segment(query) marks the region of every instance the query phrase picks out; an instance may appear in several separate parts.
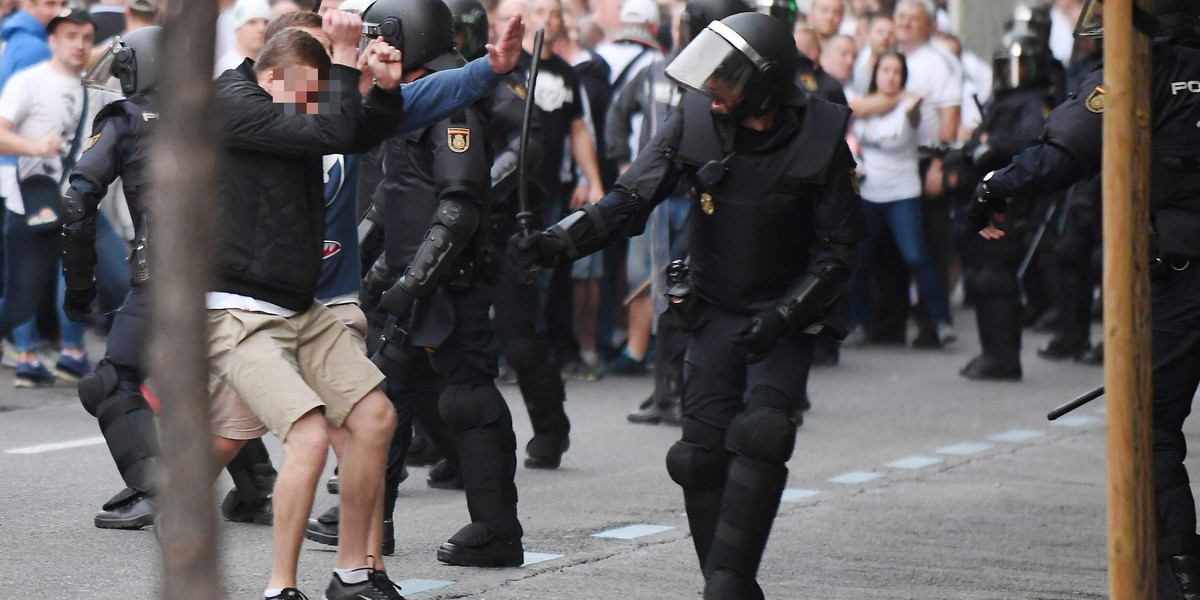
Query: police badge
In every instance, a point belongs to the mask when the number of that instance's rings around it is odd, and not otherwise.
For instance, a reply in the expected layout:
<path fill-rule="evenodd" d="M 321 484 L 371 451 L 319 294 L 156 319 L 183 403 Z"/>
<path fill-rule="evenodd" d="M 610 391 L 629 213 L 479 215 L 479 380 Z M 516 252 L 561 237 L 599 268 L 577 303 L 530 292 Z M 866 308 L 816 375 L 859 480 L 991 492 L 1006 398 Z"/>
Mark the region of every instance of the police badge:
<path fill-rule="evenodd" d="M 709 193 L 702 193 L 700 196 L 700 203 L 702 212 L 706 215 L 710 216 L 714 213 L 715 209 L 712 197 Z"/>
<path fill-rule="evenodd" d="M 1103 113 L 1106 103 L 1105 92 L 1102 86 L 1096 86 L 1094 90 L 1089 94 L 1084 103 L 1087 110 L 1094 113 Z"/>
<path fill-rule="evenodd" d="M 813 74 L 809 73 L 804 73 L 800 75 L 801 84 L 807 91 L 812 92 L 818 88 L 818 84 Z"/>
<path fill-rule="evenodd" d="M 447 128 L 447 144 L 450 150 L 457 153 L 463 153 L 469 148 L 470 142 L 470 130 L 465 128 Z"/>

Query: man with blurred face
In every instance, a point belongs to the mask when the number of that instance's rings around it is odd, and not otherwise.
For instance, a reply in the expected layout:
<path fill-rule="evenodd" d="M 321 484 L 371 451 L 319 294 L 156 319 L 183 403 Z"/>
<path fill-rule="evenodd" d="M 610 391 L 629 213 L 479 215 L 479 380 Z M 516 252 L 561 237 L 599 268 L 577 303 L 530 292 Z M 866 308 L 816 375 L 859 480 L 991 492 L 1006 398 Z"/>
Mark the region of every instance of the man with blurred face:
<path fill-rule="evenodd" d="M 890 15 L 880 14 L 873 17 L 868 25 L 867 42 L 860 50 L 855 61 L 851 85 L 858 95 L 865 95 L 869 86 L 871 75 L 877 58 L 885 51 L 893 48 L 896 43 L 894 32 L 894 22 Z"/>
<path fill-rule="evenodd" d="M 853 38 L 842 35 L 835 35 L 827 41 L 820 56 L 820 64 L 823 70 L 833 76 L 843 85 L 847 85 L 851 78 L 857 49 Z"/>
<path fill-rule="evenodd" d="M 816 33 L 823 46 L 833 35 L 837 34 L 844 15 L 844 7 L 841 0 L 814 0 L 810 11 L 807 16 L 808 23 Z"/>

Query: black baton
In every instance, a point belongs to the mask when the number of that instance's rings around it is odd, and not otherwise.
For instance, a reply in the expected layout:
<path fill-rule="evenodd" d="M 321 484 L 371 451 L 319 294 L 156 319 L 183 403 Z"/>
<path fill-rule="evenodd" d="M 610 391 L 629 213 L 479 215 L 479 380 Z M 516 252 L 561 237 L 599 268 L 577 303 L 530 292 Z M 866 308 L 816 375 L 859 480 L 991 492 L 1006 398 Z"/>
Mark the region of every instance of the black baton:
<path fill-rule="evenodd" d="M 544 39 L 544 28 L 540 28 L 535 32 L 534 49 L 526 86 L 526 94 L 524 112 L 524 118 L 521 129 L 519 151 L 518 197 L 519 209 L 517 216 L 517 223 L 523 235 L 527 237 L 532 234 L 534 226 L 534 217 L 531 211 L 528 196 L 528 171 L 526 158 L 532 113 L 534 108 L 534 98 L 537 76 L 540 65 L 540 60 Z"/>
<path fill-rule="evenodd" d="M 1049 412 L 1047 416 L 1048 420 L 1053 421 L 1070 412 L 1085 405 L 1095 399 L 1105 394 L 1105 386 L 1102 385 L 1085 393 Z"/>

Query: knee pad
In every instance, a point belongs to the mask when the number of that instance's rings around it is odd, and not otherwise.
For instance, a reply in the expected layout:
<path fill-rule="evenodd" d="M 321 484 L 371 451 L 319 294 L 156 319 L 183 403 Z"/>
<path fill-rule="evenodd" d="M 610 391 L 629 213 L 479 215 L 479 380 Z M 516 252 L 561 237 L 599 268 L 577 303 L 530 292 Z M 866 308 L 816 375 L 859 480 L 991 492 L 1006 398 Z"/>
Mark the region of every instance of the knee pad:
<path fill-rule="evenodd" d="M 748 393 L 746 408 L 743 412 L 736 415 L 730 425 L 726 438 L 726 445 L 729 450 L 739 455 L 756 460 L 780 464 L 786 463 L 792 454 L 794 447 L 797 425 L 794 415 L 797 402 L 777 388 L 766 386 L 757 386 Z"/>
<path fill-rule="evenodd" d="M 685 490 L 696 491 L 723 487 L 727 478 L 730 455 L 724 448 L 712 448 L 680 440 L 671 447 L 666 456 L 666 465 L 669 476 Z"/>
<path fill-rule="evenodd" d="M 549 343 L 544 337 L 533 335 L 527 335 L 516 338 L 505 344 L 505 355 L 510 366 L 518 372 L 525 372 L 533 370 L 549 359 Z"/>
<path fill-rule="evenodd" d="M 508 414 L 507 406 L 499 392 L 493 387 L 452 385 L 445 389 L 439 399 L 439 412 L 451 431 L 460 432 L 470 429 L 483 428 L 502 422 Z"/>
<path fill-rule="evenodd" d="M 101 360 L 93 372 L 83 377 L 78 381 L 77 389 L 80 400 L 86 411 L 93 416 L 97 416 L 97 410 L 101 403 L 117 389 L 120 380 L 118 372 L 114 366 L 106 360 Z"/>

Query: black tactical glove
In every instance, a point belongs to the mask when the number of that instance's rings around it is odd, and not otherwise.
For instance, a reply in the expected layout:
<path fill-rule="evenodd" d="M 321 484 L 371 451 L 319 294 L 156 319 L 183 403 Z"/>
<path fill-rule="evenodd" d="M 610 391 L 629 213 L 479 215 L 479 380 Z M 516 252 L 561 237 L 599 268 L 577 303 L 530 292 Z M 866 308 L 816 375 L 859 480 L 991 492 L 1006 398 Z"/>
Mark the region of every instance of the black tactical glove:
<path fill-rule="evenodd" d="M 91 312 L 91 303 L 96 298 L 97 292 L 95 285 L 82 289 L 69 289 L 65 290 L 63 305 L 64 312 L 71 321 L 78 322 L 85 322 Z"/>
<path fill-rule="evenodd" d="M 967 217 L 968 225 L 971 231 L 977 232 L 989 225 L 993 214 L 1003 214 L 1006 209 L 1006 202 L 1005 198 L 993 194 L 988 188 L 988 182 L 994 172 L 989 172 L 977 186 L 973 200 L 968 208 Z"/>
<path fill-rule="evenodd" d="M 396 317 L 397 323 L 404 327 L 411 314 L 415 300 L 408 291 L 406 291 L 398 282 L 383 294 L 379 304 L 380 309 Z"/>
<path fill-rule="evenodd" d="M 508 248 L 514 262 L 521 268 L 527 270 L 535 270 L 538 266 L 548 268 L 557 265 L 565 256 L 566 244 L 558 237 L 545 231 L 536 231 L 526 237 L 521 233 L 515 234 L 510 238 Z"/>
<path fill-rule="evenodd" d="M 748 363 L 753 364 L 761 361 L 772 351 L 779 340 L 789 334 L 789 328 L 783 316 L 773 309 L 768 309 L 753 317 L 748 325 L 740 332 L 734 336 L 733 343 L 746 351 Z"/>

